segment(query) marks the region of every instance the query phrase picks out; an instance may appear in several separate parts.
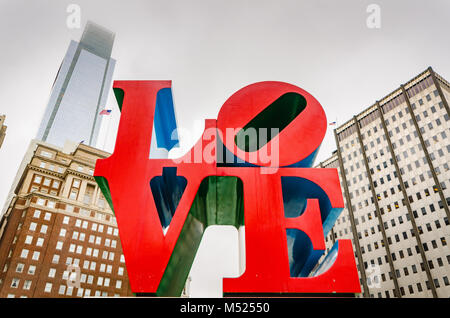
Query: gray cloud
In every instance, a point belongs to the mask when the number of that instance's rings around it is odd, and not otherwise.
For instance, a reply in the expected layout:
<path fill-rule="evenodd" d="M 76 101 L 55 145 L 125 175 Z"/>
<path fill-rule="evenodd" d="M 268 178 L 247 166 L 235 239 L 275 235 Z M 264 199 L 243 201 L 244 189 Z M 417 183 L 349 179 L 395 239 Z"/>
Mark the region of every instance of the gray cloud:
<path fill-rule="evenodd" d="M 315 96 L 323 106 L 330 121 L 344 122 L 429 66 L 448 79 L 450 75 L 450 44 L 448 39 L 450 3 L 446 0 L 424 1 L 401 0 L 395 1 L 284 1 L 236 1 L 184 1 L 180 0 L 152 1 L 39 1 L 1 0 L 0 5 L 0 37 L 2 45 L 0 52 L 0 113 L 6 114 L 7 134 L 4 144 L 0 151 L 0 202 L 3 203 L 29 141 L 35 135 L 48 98 L 53 81 L 70 40 L 80 38 L 82 29 L 69 29 L 66 25 L 66 6 L 72 2 L 81 6 L 82 26 L 89 19 L 116 32 L 116 39 L 112 55 L 117 61 L 114 79 L 172 79 L 179 126 L 192 129 L 194 119 L 216 118 L 221 105 L 231 94 L 243 86 L 257 81 L 268 80 L 286 81 L 304 88 Z M 368 29 L 366 25 L 366 6 L 372 2 L 381 5 L 381 29 Z M 335 148 L 333 135 L 329 128 L 317 160 L 326 159 Z M 113 137 L 103 142 L 111 152 L 113 145 Z M 118 119 L 117 109 L 111 125 L 116 127 Z M 116 107 L 115 102 L 110 95 L 109 108 Z"/>

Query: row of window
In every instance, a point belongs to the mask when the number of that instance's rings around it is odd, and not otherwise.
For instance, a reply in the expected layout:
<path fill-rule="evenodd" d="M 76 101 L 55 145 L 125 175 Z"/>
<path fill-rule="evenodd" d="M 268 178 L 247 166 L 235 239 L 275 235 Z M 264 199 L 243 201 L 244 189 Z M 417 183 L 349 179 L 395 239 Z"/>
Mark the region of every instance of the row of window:
<path fill-rule="evenodd" d="M 89 225 L 89 222 L 85 220 L 77 219 L 76 218 L 74 226 L 76 227 L 84 229 L 88 229 Z M 103 233 L 105 225 L 94 223 L 92 223 L 91 228 L 92 231 L 96 231 L 102 233 Z M 107 226 L 107 229 L 106 234 L 111 235 L 117 236 L 119 235 L 118 228 L 114 228 L 110 226 Z M 71 217 L 69 216 L 64 216 L 62 224 L 68 225 L 70 221 Z"/>
<path fill-rule="evenodd" d="M 74 240 L 78 240 L 82 242 L 86 241 L 85 240 L 86 234 L 82 232 L 74 231 L 73 231 L 72 235 L 72 239 Z M 100 245 L 102 240 L 102 236 L 89 235 L 89 239 L 88 242 L 93 244 Z M 109 247 L 116 248 L 117 246 L 117 240 L 113 239 L 105 238 L 104 242 L 104 246 Z M 61 237 L 65 237 L 67 232 L 66 228 L 61 228 L 59 236 Z"/>
<path fill-rule="evenodd" d="M 373 245 L 375 250 L 379 248 L 380 246 L 377 241 L 366 245 L 368 253 L 372 251 L 372 243 Z M 447 243 L 445 237 L 441 237 L 440 240 L 442 247 L 447 246 Z M 430 243 L 434 249 L 437 249 L 438 247 L 436 240 L 432 240 Z M 395 234 L 394 238 L 397 243 L 401 241 L 399 234 Z M 425 252 L 429 250 L 428 245 L 426 242 L 422 244 Z M 389 246 L 393 244 L 391 237 L 387 238 Z M 361 255 L 365 253 L 365 249 L 364 246 L 360 246 L 361 251 Z M 408 239 L 407 232 L 403 232 L 403 239 Z M 399 254 L 400 258 L 404 258 L 403 250 L 402 252 L 400 249 Z M 412 255 L 410 247 L 406 250 L 408 251 L 408 255 L 410 256 Z M 419 247 L 416 244 L 416 253 L 420 253 Z M 395 262 L 396 258 L 395 253 L 392 253 L 392 258 Z M 383 240 L 381 240 L 381 246 L 384 247 L 385 245 Z M 368 232 L 369 231 L 365 230 L 365 236 L 368 236 Z M 412 236 L 414 236 L 412 230 L 411 232 Z M 360 237 L 360 233 L 358 233 L 359 235 Z M 373 227 L 372 230 L 373 232 Z"/>
<path fill-rule="evenodd" d="M 415 295 L 416 293 L 412 284 L 411 284 L 407 286 L 409 294 L 411 295 Z M 421 283 L 419 281 L 417 284 L 416 282 L 417 293 L 420 293 L 424 291 L 424 290 Z M 406 294 L 404 286 L 399 288 L 401 295 L 401 296 L 405 296 Z M 449 280 L 447 276 L 446 275 L 443 279 L 445 286 L 449 286 Z M 439 280 L 437 279 L 433 279 L 434 283 L 437 289 L 440 287 Z M 426 281 L 426 286 L 427 290 L 431 290 L 431 287 L 429 281 Z M 391 291 L 387 290 L 385 292 L 385 296 L 386 298 L 390 298 L 390 292 Z M 383 296 L 381 292 L 377 293 L 378 298 L 382 298 Z M 392 289 L 392 294 L 397 298 L 395 288 L 393 291 Z M 374 298 L 374 294 L 370 294 L 370 298 Z"/>
<path fill-rule="evenodd" d="M 97 286 L 106 287 L 110 287 L 110 278 L 98 276 L 97 279 Z M 80 282 L 88 284 L 93 284 L 94 280 L 94 275 L 89 275 L 81 274 Z M 10 288 L 18 288 L 21 280 L 20 278 L 12 278 Z M 24 280 L 24 283 L 22 287 L 25 290 L 30 290 L 32 284 L 32 280 Z M 64 295 L 66 288 L 73 288 L 70 286 L 64 285 L 60 285 L 59 294 Z M 52 287 L 53 283 L 47 282 L 44 291 L 50 294 Z M 117 289 L 122 289 L 122 280 L 116 280 L 115 287 Z M 71 296 L 71 293 L 66 295 Z"/>
<path fill-rule="evenodd" d="M 443 122 L 439 118 L 434 121 L 436 121 L 436 125 L 440 126 Z M 394 129 L 397 135 L 401 132 L 399 127 L 395 127 Z M 369 142 L 370 147 L 372 148 L 376 147 L 373 140 Z M 408 142 L 412 140 L 409 134 L 405 136 Z M 373 154 L 374 160 L 378 159 L 378 154 L 376 152 Z M 429 122 L 428 127 L 430 130 L 433 129 L 433 124 Z M 384 151 L 382 148 L 380 151 L 380 156 L 384 156 Z M 352 159 L 352 155 L 350 154 L 346 157 L 349 161 Z M 443 139 L 447 137 L 445 132 L 441 133 Z M 364 151 L 368 151 L 369 148 L 367 144 L 364 147 Z M 402 126 L 403 129 L 407 129 L 406 123 L 403 123 Z M 389 136 L 393 138 L 393 132 L 389 130 Z M 414 137 L 418 137 L 417 131 L 413 131 Z M 381 143 L 379 136 L 376 139 L 377 144 Z M 444 117 L 447 122 L 449 119 L 447 113 Z M 395 150 L 397 146 L 394 141 L 392 145 Z M 353 157 L 357 157 L 357 153 L 355 150 L 353 153 Z M 403 146 L 403 141 L 400 137 L 399 143 Z M 412 119 L 409 124 L 414 127 Z M 353 140 L 352 139 L 351 144 L 353 147 L 355 144 Z M 382 135 L 382 139 L 386 140 L 386 136 Z M 344 164 L 346 159 L 344 156 L 342 159 Z M 386 125 L 389 125 L 389 120 L 386 120 Z M 425 117 L 429 116 L 425 110 Z M 367 156 L 369 163 L 371 156 Z M 377 131 L 376 125 L 373 131 Z M 388 147 L 386 147 L 386 151 L 390 151 Z M 347 143 L 345 148 L 349 148 Z M 423 133 L 425 132 L 422 128 L 421 131 Z M 362 139 L 364 140 L 364 135 L 362 135 Z M 393 116 L 394 122 L 395 120 L 395 116 Z M 370 136 L 370 131 L 368 131 L 368 132 Z M 360 149 L 359 151 L 360 155 L 361 153 Z M 433 107 L 433 108 L 435 112 L 435 108 Z M 420 116 L 418 118 L 420 121 Z"/>
<path fill-rule="evenodd" d="M 403 276 L 408 276 L 411 274 L 408 267 L 403 267 Z M 412 264 L 411 267 L 412 274 L 417 274 L 418 270 L 416 264 Z M 437 258 L 436 261 L 440 268 L 444 266 L 442 258 Z M 399 278 L 402 276 L 400 269 L 396 269 L 395 272 L 396 277 Z M 444 282 L 445 286 L 449 286 L 448 277 L 446 276 L 442 277 Z M 386 276 L 383 272 L 380 276 L 383 282 L 388 281 Z M 429 260 L 428 263 L 430 269 L 434 269 L 434 264 L 432 260 Z M 378 257 L 377 261 L 379 266 L 383 264 L 382 258 Z M 421 271 L 424 272 L 426 271 L 424 264 L 420 262 Z M 435 278 L 435 284 L 438 289 L 440 287 L 439 280 Z M 392 272 L 389 271 L 388 274 L 390 280 L 393 280 Z M 364 267 L 367 271 L 368 267 L 368 263 L 364 261 Z M 373 268 L 375 264 L 375 261 L 372 259 L 370 262 Z M 447 255 L 447 261 L 450 265 L 450 255 Z M 385 262 L 388 263 L 387 257 L 385 257 Z"/>
<path fill-rule="evenodd" d="M 402 93 L 389 102 L 381 106 L 384 114 L 385 114 L 395 107 L 401 104 L 405 101 Z M 379 118 L 379 113 L 377 109 L 370 114 L 359 121 L 361 128 L 367 125 L 377 118 Z M 356 131 L 356 125 L 351 125 L 351 126 L 342 131 L 338 135 L 338 140 L 341 141 L 347 137 L 351 135 Z M 417 108 L 414 102 L 410 105 L 414 111 Z M 438 106 L 442 109 L 444 107 L 442 101 L 440 101 Z M 435 105 L 430 107 L 433 113 L 436 111 Z M 378 129 L 375 125 L 372 132 L 377 133 Z M 418 100 L 419 105 L 423 105 L 424 103 L 422 99 Z M 431 101 L 431 97 L 428 93 L 427 97 L 427 101 Z M 367 130 L 367 134 L 370 138 L 371 134 L 371 130 Z M 439 95 L 436 89 L 434 93 L 435 98 Z M 346 149 L 349 149 L 349 143 L 347 143 L 344 145 Z M 403 113 L 399 112 L 399 118 L 403 117 Z M 406 107 L 404 112 L 409 113 L 408 107 Z M 361 132 L 363 140 L 366 134 Z M 386 124 L 387 126 L 389 121 L 386 118 Z M 382 126 L 380 123 L 379 127 L 382 131 Z M 353 145 L 353 139 L 349 142 Z M 343 152 L 343 146 L 340 151 Z"/>
<path fill-rule="evenodd" d="M 391 186 L 389 195 L 388 190 L 384 190 L 382 194 L 376 194 L 377 201 L 381 201 L 382 197 L 387 198 L 391 195 L 395 195 L 396 193 L 395 188 Z M 400 208 L 399 201 L 396 201 L 391 204 L 388 204 L 386 207 L 387 212 L 391 212 L 395 206 L 396 209 Z M 363 209 L 363 202 L 365 207 L 369 206 L 368 199 L 365 200 L 357 203 L 359 210 Z M 430 189 L 423 189 L 426 198 L 430 196 Z M 436 193 L 440 190 L 438 188 L 435 184 L 431 189 L 432 192 Z M 442 190 L 447 189 L 446 183 L 441 181 L 440 185 Z M 408 200 L 411 204 L 415 201 L 412 195 L 408 195 Z M 421 191 L 416 193 L 417 200 L 421 200 L 422 196 Z M 433 212 L 436 210 L 433 203 L 429 205 L 431 212 Z M 408 181 L 404 181 L 404 185 L 407 190 L 410 187 Z M 406 207 L 406 202 L 404 198 L 401 198 L 401 204 Z M 418 184 L 414 176 L 411 181 L 414 185 Z M 380 211 L 383 216 L 384 214 L 384 207 L 380 207 Z M 397 186 L 399 192 L 403 191 L 399 183 Z M 352 210 L 357 212 L 356 205 L 352 205 Z M 355 189 L 355 194 L 359 197 L 359 189 Z M 373 205 L 374 202 L 374 198 L 370 196 L 370 200 Z M 443 208 L 442 201 L 439 201 L 439 207 Z M 350 192 L 350 199 L 353 199 L 353 192 Z M 365 187 L 361 188 L 363 193 L 365 193 Z M 375 187 L 377 186 L 377 182 L 373 181 Z M 397 176 L 394 170 L 394 177 L 398 177 Z M 447 202 L 450 202 L 450 198 L 447 198 Z M 370 184 L 368 187 L 369 191 L 371 189 Z M 432 178 L 431 171 L 429 178 Z M 418 177 L 423 181 L 421 177 L 422 175 Z M 383 176 L 382 178 L 379 180 L 383 180 Z M 391 178 L 387 178 L 388 180 Z"/>

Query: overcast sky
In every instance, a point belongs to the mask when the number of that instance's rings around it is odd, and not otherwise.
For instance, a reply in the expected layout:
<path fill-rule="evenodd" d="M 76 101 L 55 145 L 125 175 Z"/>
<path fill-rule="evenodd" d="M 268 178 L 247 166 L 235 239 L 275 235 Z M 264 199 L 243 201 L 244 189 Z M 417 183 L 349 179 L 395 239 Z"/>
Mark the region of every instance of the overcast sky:
<path fill-rule="evenodd" d="M 430 66 L 446 79 L 450 78 L 450 44 L 448 40 L 450 4 L 448 0 L 419 1 L 415 0 L 378 1 L 350 0 L 333 1 L 267 0 L 186 1 L 181 0 L 141 1 L 128 0 L 124 1 L 0 0 L 0 114 L 6 114 L 7 135 L 0 152 L 0 206 L 3 204 L 19 165 L 30 140 L 35 137 L 48 100 L 52 84 L 71 39 L 79 41 L 86 20 L 91 20 L 106 27 L 116 33 L 112 57 L 117 60 L 113 79 L 172 80 L 178 125 L 195 132 L 181 140 L 184 149 L 188 149 L 199 135 L 205 118 L 216 118 L 222 103 L 232 94 L 245 85 L 264 80 L 277 80 L 291 83 L 308 91 L 321 103 L 330 122 L 343 123 Z M 222 243 L 230 241 L 237 245 L 237 237 L 231 230 L 225 234 L 221 230 L 220 234 L 208 233 L 208 240 L 202 242 L 201 253 L 193 268 L 192 296 L 218 296 L 220 289 L 211 279 L 218 270 L 237 275 L 237 251 Z M 119 115 L 116 103 L 111 94 L 106 107 L 113 109 L 113 115 L 104 122 L 100 146 L 112 152 Z M 81 29 L 72 29 L 67 26 L 67 6 L 73 3 L 81 7 Z M 366 21 L 371 14 L 365 11 L 370 4 L 380 5 L 381 28 L 368 28 Z M 316 162 L 326 159 L 336 147 L 330 126 Z M 196 279 L 201 271 L 208 279 Z"/>

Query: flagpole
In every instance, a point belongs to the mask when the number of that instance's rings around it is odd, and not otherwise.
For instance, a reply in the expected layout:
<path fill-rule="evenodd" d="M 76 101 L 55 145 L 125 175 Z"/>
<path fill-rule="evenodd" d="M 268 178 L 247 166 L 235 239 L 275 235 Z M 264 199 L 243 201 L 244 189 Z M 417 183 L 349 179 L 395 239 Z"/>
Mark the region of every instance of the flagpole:
<path fill-rule="evenodd" d="M 103 150 L 106 151 L 106 147 L 105 149 L 107 138 L 109 134 L 110 123 L 112 119 L 112 115 L 111 113 L 108 119 L 107 127 L 104 140 Z"/>

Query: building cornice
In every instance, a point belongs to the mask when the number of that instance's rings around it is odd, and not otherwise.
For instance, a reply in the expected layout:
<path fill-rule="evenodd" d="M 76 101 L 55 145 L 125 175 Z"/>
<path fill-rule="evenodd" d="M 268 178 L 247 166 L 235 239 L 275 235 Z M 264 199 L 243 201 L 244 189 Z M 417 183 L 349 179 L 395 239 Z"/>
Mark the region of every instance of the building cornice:
<path fill-rule="evenodd" d="M 79 202 L 64 198 L 36 191 L 29 193 L 15 196 L 14 201 L 15 202 L 14 206 L 23 209 L 32 208 L 44 210 L 48 210 L 52 212 L 76 217 L 82 219 L 92 221 L 106 225 L 110 225 L 117 226 L 117 224 L 114 220 L 114 214 L 111 210 L 107 209 L 100 209 L 96 207 L 88 206 L 84 205 Z M 43 206 L 32 202 L 33 197 L 51 200 L 55 202 L 55 204 L 61 204 L 70 205 L 77 208 L 92 211 L 103 214 L 111 216 L 110 221 L 103 220 L 90 216 L 85 216 L 78 212 L 71 212 L 60 208 L 55 206 L 55 208 L 51 208 L 47 206 Z M 25 204 L 17 205 L 17 199 L 23 199 L 26 201 Z"/>
<path fill-rule="evenodd" d="M 400 95 L 402 95 L 402 87 L 407 90 L 427 78 L 431 76 L 433 72 L 438 80 L 443 83 L 447 86 L 450 87 L 448 82 L 443 79 L 443 78 L 433 71 L 431 67 L 430 67 L 404 84 L 394 90 L 367 108 L 366 108 L 355 116 L 357 119 L 357 123 L 361 119 L 373 112 L 378 110 L 377 107 L 377 103 L 382 106 L 388 103 Z M 354 118 L 347 121 L 335 129 L 338 135 L 345 130 L 355 124 Z"/>

